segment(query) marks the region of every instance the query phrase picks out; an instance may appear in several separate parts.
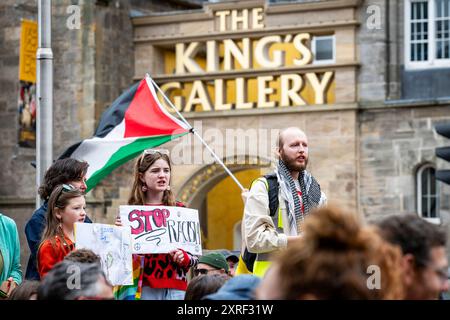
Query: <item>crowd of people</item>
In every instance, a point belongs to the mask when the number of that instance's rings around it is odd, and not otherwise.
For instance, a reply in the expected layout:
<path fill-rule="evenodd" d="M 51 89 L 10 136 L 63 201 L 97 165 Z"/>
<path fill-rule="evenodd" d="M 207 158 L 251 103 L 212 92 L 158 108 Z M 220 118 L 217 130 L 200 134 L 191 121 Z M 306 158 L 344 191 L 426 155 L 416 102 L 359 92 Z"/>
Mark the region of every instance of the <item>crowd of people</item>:
<path fill-rule="evenodd" d="M 11 218 L 0 214 L 0 269 L 1 299 L 24 300 L 224 300 L 255 300 L 380 299 L 384 300 L 419 299 L 443 299 L 448 289 L 448 261 L 446 251 L 446 234 L 442 227 L 428 222 L 414 214 L 390 215 L 368 224 L 356 214 L 327 203 L 327 198 L 316 179 L 306 170 L 308 162 L 308 138 L 299 128 L 287 128 L 280 133 L 277 146 L 278 160 L 275 171 L 256 180 L 249 189 L 241 193 L 244 204 L 241 253 L 239 257 L 212 251 L 199 256 L 178 248 L 164 254 L 133 254 L 133 285 L 112 287 L 103 271 L 101 259 L 92 251 L 85 249 L 75 250 L 74 222 L 92 223 L 87 215 L 85 198 L 87 163 L 73 159 L 57 160 L 48 170 L 38 191 L 44 203 L 32 216 L 25 228 L 30 254 L 24 281 L 20 263 L 20 244 L 16 224 Z M 177 201 L 171 189 L 172 169 L 168 150 L 148 149 L 136 159 L 128 205 L 171 206 L 185 207 L 183 203 Z M 118 216 L 114 224 L 122 226 Z"/>

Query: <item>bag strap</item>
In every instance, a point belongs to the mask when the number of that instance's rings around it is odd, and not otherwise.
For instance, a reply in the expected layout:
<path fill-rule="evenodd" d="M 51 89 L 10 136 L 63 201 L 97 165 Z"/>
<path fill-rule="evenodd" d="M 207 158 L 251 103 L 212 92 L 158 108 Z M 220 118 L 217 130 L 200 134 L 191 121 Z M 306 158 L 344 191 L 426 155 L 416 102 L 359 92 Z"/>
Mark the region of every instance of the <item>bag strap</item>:
<path fill-rule="evenodd" d="M 269 200 L 269 209 L 271 217 L 275 217 L 278 209 L 278 191 L 279 187 L 276 175 L 275 173 L 272 173 L 259 178 L 252 183 L 252 187 L 257 180 L 260 180 L 265 183 L 268 194 Z M 257 254 L 249 252 L 245 245 L 244 252 L 240 254 L 242 259 L 247 269 L 251 273 L 253 273 L 253 267 L 256 260 Z"/>
<path fill-rule="evenodd" d="M 252 185 L 252 187 L 255 182 L 259 180 L 263 182 L 264 182 L 265 185 L 268 193 L 269 202 L 269 206 L 270 216 L 273 217 L 277 214 L 277 212 L 279 205 L 278 193 L 279 189 L 279 185 L 277 179 L 277 177 L 275 173 L 271 173 L 257 179 L 253 181 Z"/>
<path fill-rule="evenodd" d="M 273 217 L 276 215 L 279 205 L 279 200 L 278 196 L 279 186 L 277 179 L 277 177 L 275 173 L 271 173 L 264 176 L 267 182 L 268 194 L 269 200 L 269 204 L 270 216 Z"/>

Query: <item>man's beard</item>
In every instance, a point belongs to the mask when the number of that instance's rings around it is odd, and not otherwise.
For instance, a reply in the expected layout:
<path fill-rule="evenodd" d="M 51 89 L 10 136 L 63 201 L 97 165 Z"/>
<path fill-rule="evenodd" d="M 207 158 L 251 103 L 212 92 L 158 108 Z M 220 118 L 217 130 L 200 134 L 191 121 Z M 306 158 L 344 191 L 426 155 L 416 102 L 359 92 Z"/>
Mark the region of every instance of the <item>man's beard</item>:
<path fill-rule="evenodd" d="M 308 159 L 309 158 L 305 157 L 304 164 L 298 164 L 296 161 L 296 159 L 291 159 L 287 158 L 284 154 L 281 154 L 281 159 L 284 163 L 290 172 L 295 171 L 300 172 L 306 169 L 308 163 Z"/>

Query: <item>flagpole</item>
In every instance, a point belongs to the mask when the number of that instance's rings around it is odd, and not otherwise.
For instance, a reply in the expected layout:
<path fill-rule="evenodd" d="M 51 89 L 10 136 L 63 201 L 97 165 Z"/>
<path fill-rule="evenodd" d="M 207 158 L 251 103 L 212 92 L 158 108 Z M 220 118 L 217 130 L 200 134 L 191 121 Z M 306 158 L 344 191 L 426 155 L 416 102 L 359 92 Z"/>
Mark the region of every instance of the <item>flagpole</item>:
<path fill-rule="evenodd" d="M 177 114 L 186 125 L 188 125 L 193 133 L 202 143 L 213 156 L 216 160 L 224 169 L 228 175 L 232 178 L 242 191 L 246 190 L 245 189 L 237 179 L 234 174 L 233 174 L 216 154 L 198 133 L 183 116 L 172 103 L 165 94 L 155 82 L 148 74 L 145 75 L 150 79 L 152 83 L 162 95 L 167 102 L 170 106 Z"/>

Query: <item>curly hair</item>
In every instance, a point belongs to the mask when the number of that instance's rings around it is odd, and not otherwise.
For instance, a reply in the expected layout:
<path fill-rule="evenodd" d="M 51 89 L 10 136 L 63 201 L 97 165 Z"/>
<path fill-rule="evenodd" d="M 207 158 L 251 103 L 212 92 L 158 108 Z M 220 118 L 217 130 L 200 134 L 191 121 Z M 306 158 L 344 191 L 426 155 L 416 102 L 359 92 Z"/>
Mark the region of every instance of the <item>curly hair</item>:
<path fill-rule="evenodd" d="M 64 260 L 81 263 L 96 263 L 101 264 L 101 260 L 100 256 L 95 253 L 91 250 L 83 248 L 82 249 L 78 249 L 71 252 L 67 255 L 64 258 Z"/>
<path fill-rule="evenodd" d="M 86 175 L 89 165 L 87 162 L 81 161 L 75 159 L 69 158 L 64 159 L 60 159 L 55 161 L 46 172 L 44 178 L 43 184 L 39 187 L 38 192 L 40 196 L 44 200 L 48 200 L 52 192 L 56 186 L 69 183 L 73 181 L 79 181 Z"/>
<path fill-rule="evenodd" d="M 297 299 L 310 296 L 320 299 L 403 299 L 403 288 L 401 278 L 401 254 L 400 250 L 384 241 L 377 232 L 376 228 L 362 225 L 355 215 L 346 213 L 334 207 L 327 207 L 318 210 L 305 221 L 303 237 L 278 254 L 276 260 L 283 299 Z M 369 288 L 370 266 L 376 266 L 380 272 L 380 287 L 375 289 Z"/>

